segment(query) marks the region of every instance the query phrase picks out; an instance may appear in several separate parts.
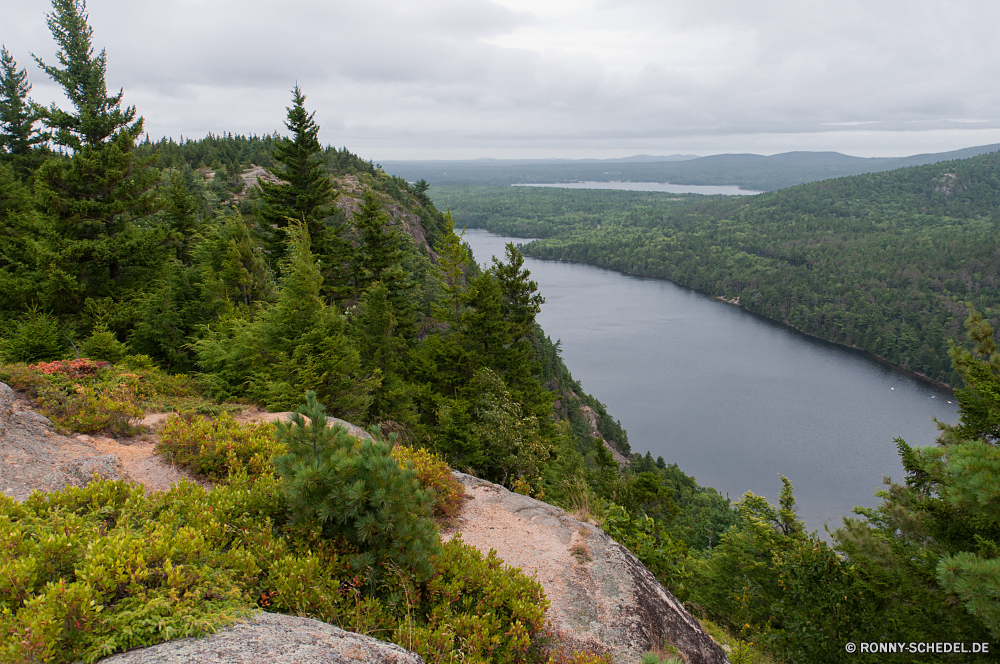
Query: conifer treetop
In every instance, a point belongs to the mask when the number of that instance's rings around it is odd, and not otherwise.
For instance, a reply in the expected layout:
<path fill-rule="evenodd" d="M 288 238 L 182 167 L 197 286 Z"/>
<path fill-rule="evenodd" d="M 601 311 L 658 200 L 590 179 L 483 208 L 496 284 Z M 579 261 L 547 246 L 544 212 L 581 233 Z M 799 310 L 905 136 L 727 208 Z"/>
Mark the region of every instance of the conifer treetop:
<path fill-rule="evenodd" d="M 104 48 L 95 57 L 92 42 L 93 31 L 89 24 L 85 0 L 53 0 L 53 12 L 47 15 L 48 26 L 59 47 L 57 57 L 62 68 L 46 64 L 41 58 L 33 54 L 35 61 L 51 78 L 61 85 L 76 109 L 76 115 L 63 111 L 54 104 L 45 113 L 45 123 L 56 132 L 54 138 L 56 143 L 76 151 L 85 146 L 94 146 L 102 143 L 135 120 L 136 113 L 135 106 L 121 108 L 123 90 L 112 96 L 107 95 L 106 74 L 107 57 Z M 141 116 L 137 121 L 141 135 Z"/>
<path fill-rule="evenodd" d="M 0 50 L 0 151 L 22 156 L 28 154 L 35 146 L 45 142 L 48 137 L 35 131 L 34 126 L 40 116 L 37 107 L 28 96 L 32 88 L 25 69 L 18 70 L 16 62 L 6 47 L 2 46 Z"/>

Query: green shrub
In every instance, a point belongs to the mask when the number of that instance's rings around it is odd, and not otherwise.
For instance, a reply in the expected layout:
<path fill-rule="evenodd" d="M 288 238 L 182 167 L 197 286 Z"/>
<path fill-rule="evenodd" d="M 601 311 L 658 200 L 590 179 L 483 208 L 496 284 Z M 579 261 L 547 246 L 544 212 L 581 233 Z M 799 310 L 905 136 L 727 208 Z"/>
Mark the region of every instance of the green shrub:
<path fill-rule="evenodd" d="M 47 494 L 37 492 L 21 504 L 0 495 L 0 635 L 0 661 L 91 662 L 110 653 L 185 636 L 203 636 L 257 608 L 310 617 L 397 643 L 423 654 L 428 663 L 460 661 L 523 662 L 542 625 L 548 603 L 538 582 L 455 539 L 430 558 L 431 573 L 424 584 L 400 566 L 387 566 L 381 582 L 372 587 L 354 573 L 349 562 L 354 548 L 324 537 L 320 524 L 289 524 L 289 509 L 279 480 L 271 473 L 254 478 L 238 468 L 228 482 L 209 491 L 185 481 L 167 491 L 146 496 L 140 486 L 106 480 Z"/>
<path fill-rule="evenodd" d="M 234 563 L 239 554 L 224 553 L 220 529 L 178 518 L 178 513 L 146 499 L 142 486 L 104 481 L 47 494 L 35 491 L 22 505 L 0 496 L 0 633 L 11 635 L 0 644 L 0 661 L 91 662 L 110 653 L 184 636 L 201 636 L 247 613 L 253 605 L 240 588 L 241 566 Z M 189 493 L 188 498 L 204 499 L 205 494 Z M 242 569 L 252 563 L 244 557 Z"/>
<path fill-rule="evenodd" d="M 120 342 L 114 334 L 104 324 L 100 324 L 95 327 L 89 338 L 80 347 L 86 357 L 97 360 L 106 361 L 113 364 L 117 364 L 126 356 L 128 349 L 126 345 Z"/>
<path fill-rule="evenodd" d="M 685 545 L 671 538 L 662 524 L 644 515 L 634 516 L 620 506 L 611 504 L 602 527 L 608 535 L 631 551 L 658 580 L 675 591 L 683 591 L 683 583 L 690 575 L 687 566 L 687 550 Z"/>
<path fill-rule="evenodd" d="M 356 440 L 342 427 L 328 427 L 324 408 L 311 390 L 307 395 L 307 404 L 292 416 L 290 423 L 277 423 L 277 436 L 288 452 L 274 460 L 294 519 L 298 524 L 319 523 L 326 538 L 345 542 L 354 549 L 349 556 L 353 570 L 375 581 L 382 577 L 383 566 L 395 565 L 424 579 L 430 572 L 429 556 L 437 551 L 438 532 L 431 516 L 432 498 L 430 493 L 421 489 L 413 469 L 400 467 L 392 457 L 389 445 L 379 440 Z"/>
<path fill-rule="evenodd" d="M 169 461 L 183 466 L 193 472 L 215 480 L 224 480 L 239 467 L 244 467 L 253 476 L 274 472 L 273 457 L 285 453 L 285 447 L 276 441 L 274 434 L 274 425 L 269 423 L 254 423 L 240 424 L 227 414 L 208 420 L 197 417 L 189 420 L 178 417 L 171 417 L 165 425 L 155 451 Z"/>
<path fill-rule="evenodd" d="M 33 307 L 19 319 L 13 322 L 0 338 L 0 359 L 9 362 L 34 362 L 56 360 L 63 356 L 66 346 L 58 321 L 53 317 Z"/>
<path fill-rule="evenodd" d="M 434 558 L 435 573 L 426 586 L 426 590 L 416 612 L 421 621 L 411 619 L 401 623 L 391 640 L 418 653 L 428 662 L 448 662 L 452 653 L 462 652 L 473 661 L 488 661 L 500 664 L 526 661 L 532 641 L 543 630 L 545 612 L 549 605 L 541 585 L 536 579 L 506 565 L 492 551 L 485 556 L 473 547 L 462 542 L 460 536 L 444 544 L 440 554 Z"/>
<path fill-rule="evenodd" d="M 402 466 L 409 464 L 415 472 L 422 488 L 429 490 L 433 493 L 434 505 L 434 513 L 438 518 L 449 519 L 458 515 L 464 500 L 464 487 L 452 474 L 451 469 L 444 459 L 425 449 L 398 445 L 392 449 L 392 456 Z"/>
<path fill-rule="evenodd" d="M 172 403 L 198 404 L 204 401 L 196 393 L 194 381 L 184 375 L 172 376 L 159 370 L 144 356 L 127 356 L 119 366 L 86 358 L 34 364 L 0 364 L 0 379 L 15 388 L 26 392 L 36 400 L 38 410 L 64 428 L 83 433 L 105 431 L 114 435 L 128 435 L 136 432 L 136 421 L 142 418 L 146 408 L 161 410 Z"/>

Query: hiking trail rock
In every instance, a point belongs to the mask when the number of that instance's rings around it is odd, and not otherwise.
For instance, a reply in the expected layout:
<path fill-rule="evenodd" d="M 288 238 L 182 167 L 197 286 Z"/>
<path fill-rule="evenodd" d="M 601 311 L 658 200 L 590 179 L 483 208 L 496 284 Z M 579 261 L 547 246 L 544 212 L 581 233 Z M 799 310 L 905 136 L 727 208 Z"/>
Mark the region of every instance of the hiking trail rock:
<path fill-rule="evenodd" d="M 316 620 L 280 614 L 258 612 L 248 622 L 235 624 L 201 639 L 185 638 L 113 655 L 100 660 L 100 664 L 174 664 L 180 662 L 191 664 L 424 664 L 421 657 L 394 644 L 379 641 L 371 637 L 349 632 Z"/>
<path fill-rule="evenodd" d="M 617 664 L 636 664 L 644 653 L 667 641 L 683 654 L 687 664 L 727 664 L 725 652 L 686 610 L 629 551 L 593 524 L 579 521 L 561 509 L 466 474 L 454 472 L 470 497 L 452 529 L 442 534 L 445 539 L 457 536 L 486 554 L 491 548 L 508 564 L 537 575 L 551 603 L 548 615 L 556 632 L 573 648 L 611 655 Z"/>

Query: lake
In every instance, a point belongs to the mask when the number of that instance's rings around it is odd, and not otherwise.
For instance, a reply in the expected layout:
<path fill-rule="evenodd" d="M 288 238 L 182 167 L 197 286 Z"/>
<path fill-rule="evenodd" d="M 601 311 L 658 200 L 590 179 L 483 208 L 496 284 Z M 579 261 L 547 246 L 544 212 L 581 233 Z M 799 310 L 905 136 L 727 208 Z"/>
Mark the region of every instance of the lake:
<path fill-rule="evenodd" d="M 510 186 L 527 187 L 548 187 L 578 189 L 606 189 L 632 191 L 647 191 L 673 193 L 693 193 L 707 195 L 756 195 L 764 192 L 749 190 L 744 190 L 735 185 L 722 185 L 718 186 L 702 185 L 686 185 L 666 183 L 646 182 L 573 182 L 569 183 L 524 183 L 514 184 Z"/>
<path fill-rule="evenodd" d="M 858 351 L 809 337 L 788 327 L 668 281 L 638 277 L 588 265 L 526 258 L 526 264 L 546 301 L 538 318 L 547 335 L 562 340 L 562 355 L 573 376 L 625 426 L 633 453 L 650 451 L 735 500 L 749 490 L 776 503 L 781 487 L 779 472 L 793 483 L 800 515 L 810 530 L 836 527 L 855 505 L 874 506 L 883 474 L 902 481 L 903 473 L 893 440 L 899 436 L 912 445 L 932 445 L 937 433 L 932 417 L 954 424 L 958 409 L 950 393 L 879 362 Z M 479 229 L 468 229 L 464 235 L 480 264 L 502 256 L 506 242 L 523 243 L 524 239 L 501 237 Z"/>

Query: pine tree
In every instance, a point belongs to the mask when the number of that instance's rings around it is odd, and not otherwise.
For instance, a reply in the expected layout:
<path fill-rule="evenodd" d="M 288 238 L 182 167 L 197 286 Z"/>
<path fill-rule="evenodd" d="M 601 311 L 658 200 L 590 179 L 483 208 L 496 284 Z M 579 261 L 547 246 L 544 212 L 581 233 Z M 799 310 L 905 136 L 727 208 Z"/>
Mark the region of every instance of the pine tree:
<path fill-rule="evenodd" d="M 365 192 L 363 204 L 353 219 L 359 242 L 355 254 L 353 277 L 356 295 L 360 297 L 376 282 L 382 283 L 388 291 L 388 297 L 397 325 L 397 334 L 404 339 L 415 337 L 415 308 L 412 295 L 415 286 L 403 267 L 405 253 L 403 248 L 404 236 L 395 227 L 373 191 L 369 190 Z"/>
<path fill-rule="evenodd" d="M 96 147 L 103 144 L 126 128 L 133 128 L 138 124 L 138 131 L 134 132 L 133 143 L 141 135 L 142 118 L 136 119 L 135 107 L 121 108 L 123 91 L 111 96 L 107 95 L 106 78 L 107 57 L 104 49 L 95 57 L 92 42 L 93 30 L 88 24 L 85 0 L 53 0 L 53 13 L 47 16 L 48 27 L 59 46 L 57 57 L 63 68 L 47 65 L 38 56 L 33 56 L 38 64 L 63 90 L 76 109 L 76 113 L 65 112 L 53 104 L 45 114 L 45 123 L 56 131 L 54 138 L 56 143 L 78 153 L 84 146 Z"/>
<path fill-rule="evenodd" d="M 508 243 L 505 248 L 506 254 L 506 262 L 502 262 L 494 257 L 491 271 L 499 280 L 503 294 L 503 303 L 502 310 L 504 319 L 512 325 L 515 337 L 519 339 L 529 336 L 533 332 L 535 319 L 545 301 L 543 297 L 537 293 L 538 287 L 536 282 L 529 279 L 531 273 L 524 266 L 523 254 L 512 243 Z"/>
<path fill-rule="evenodd" d="M 281 181 L 276 183 L 259 180 L 260 198 L 254 210 L 264 227 L 262 231 L 268 242 L 272 257 L 280 261 L 284 245 L 284 236 L 280 231 L 293 222 L 304 223 L 312 239 L 313 253 L 321 258 L 325 279 L 331 287 L 340 285 L 347 280 L 343 273 L 350 245 L 339 237 L 344 224 L 328 227 L 328 222 L 335 214 L 333 203 L 337 195 L 327 171 L 323 150 L 318 139 L 319 126 L 314 119 L 315 112 L 307 113 L 304 105 L 306 98 L 297 84 L 292 91 L 292 106 L 287 108 L 286 126 L 292 134 L 291 138 L 275 143 L 273 158 L 279 165 L 270 172 Z"/>
<path fill-rule="evenodd" d="M 438 258 L 435 270 L 442 284 L 444 295 L 440 302 L 434 303 L 433 310 L 435 316 L 451 324 L 457 333 L 461 333 L 461 311 L 463 295 L 466 289 L 465 274 L 469 265 L 469 256 L 460 235 L 455 233 L 453 217 L 449 209 L 444 216 L 444 240 L 437 246 Z"/>
<path fill-rule="evenodd" d="M 219 217 L 214 224 L 214 230 L 194 249 L 195 261 L 200 267 L 203 287 L 207 296 L 223 309 L 230 303 L 246 309 L 270 298 L 276 288 L 273 276 L 264 258 L 263 251 L 253 239 L 245 222 L 241 215 Z"/>
<path fill-rule="evenodd" d="M 390 218 L 374 193 L 370 189 L 365 191 L 363 203 L 353 220 L 359 239 L 359 244 L 354 273 L 355 287 L 357 297 L 372 283 L 378 281 L 387 282 L 386 277 L 392 267 L 400 264 L 402 260 L 401 239 L 397 230 L 392 226 Z"/>
<path fill-rule="evenodd" d="M 887 489 L 878 493 L 883 500 L 879 507 L 854 509 L 867 520 L 845 519 L 844 526 L 833 533 L 839 548 L 861 569 L 874 600 L 882 602 L 885 620 L 896 627 L 898 635 L 928 641 L 949 638 L 971 641 L 1000 638 L 1000 544 L 1000 509 L 996 508 L 1000 489 L 1000 456 L 997 424 L 1000 420 L 1000 356 L 996 352 L 992 327 L 975 311 L 965 323 L 975 347 L 971 352 L 953 345 L 950 352 L 954 368 L 965 379 L 965 387 L 956 391 L 960 409 L 958 425 L 938 424 L 942 432 L 935 447 L 913 448 L 900 439 L 896 441 L 906 475 L 905 484 L 890 483 Z"/>
<path fill-rule="evenodd" d="M 535 319 L 545 299 L 537 292 L 537 283 L 529 279 L 531 272 L 524 268 L 524 260 L 520 251 L 510 242 L 506 247 L 506 262 L 502 262 L 494 257 L 491 272 L 498 282 L 501 295 L 500 314 L 505 326 L 503 347 L 498 352 L 496 369 L 502 373 L 505 382 L 519 401 L 542 422 L 548 423 L 547 417 L 554 397 L 536 378 L 542 368 L 532 341 L 536 326 Z"/>
<path fill-rule="evenodd" d="M 106 53 L 95 54 L 84 0 L 53 0 L 54 12 L 48 16 L 48 24 L 59 47 L 57 56 L 62 68 L 47 65 L 36 56 L 37 63 L 61 86 L 76 112 L 63 111 L 54 104 L 44 112 L 44 123 L 55 131 L 53 141 L 72 152 L 69 160 L 48 160 L 39 171 L 42 203 L 56 216 L 55 230 L 65 244 L 67 268 L 73 272 L 85 296 L 120 301 L 132 285 L 146 282 L 162 262 L 161 240 L 154 231 L 138 228 L 134 222 L 157 211 L 162 205 L 154 189 L 160 174 L 150 167 L 155 157 L 139 159 L 135 152 L 136 142 L 142 134 L 143 121 L 133 107 L 121 108 L 122 92 L 109 96 L 106 87 Z"/>
<path fill-rule="evenodd" d="M 420 488 L 414 470 L 401 466 L 391 456 L 391 445 L 379 439 L 355 441 L 343 427 L 328 427 L 326 413 L 316 394 L 307 392 L 306 405 L 298 409 L 288 424 L 280 423 L 275 434 L 289 451 L 275 460 L 275 468 L 280 475 L 293 520 L 300 523 L 319 523 L 326 538 L 345 541 L 351 546 L 347 557 L 355 573 L 364 576 L 373 589 L 391 564 L 414 574 L 419 582 L 427 579 L 433 570 L 429 558 L 439 551 L 437 527 L 431 517 L 432 495 Z"/>
<path fill-rule="evenodd" d="M 47 135 L 36 130 L 35 125 L 41 117 L 38 109 L 28 96 L 32 86 L 28 81 L 26 69 L 18 70 L 14 59 L 5 47 L 0 47 L 0 155 L 5 154 L 23 161 L 27 159 L 34 150 L 48 139 Z"/>

